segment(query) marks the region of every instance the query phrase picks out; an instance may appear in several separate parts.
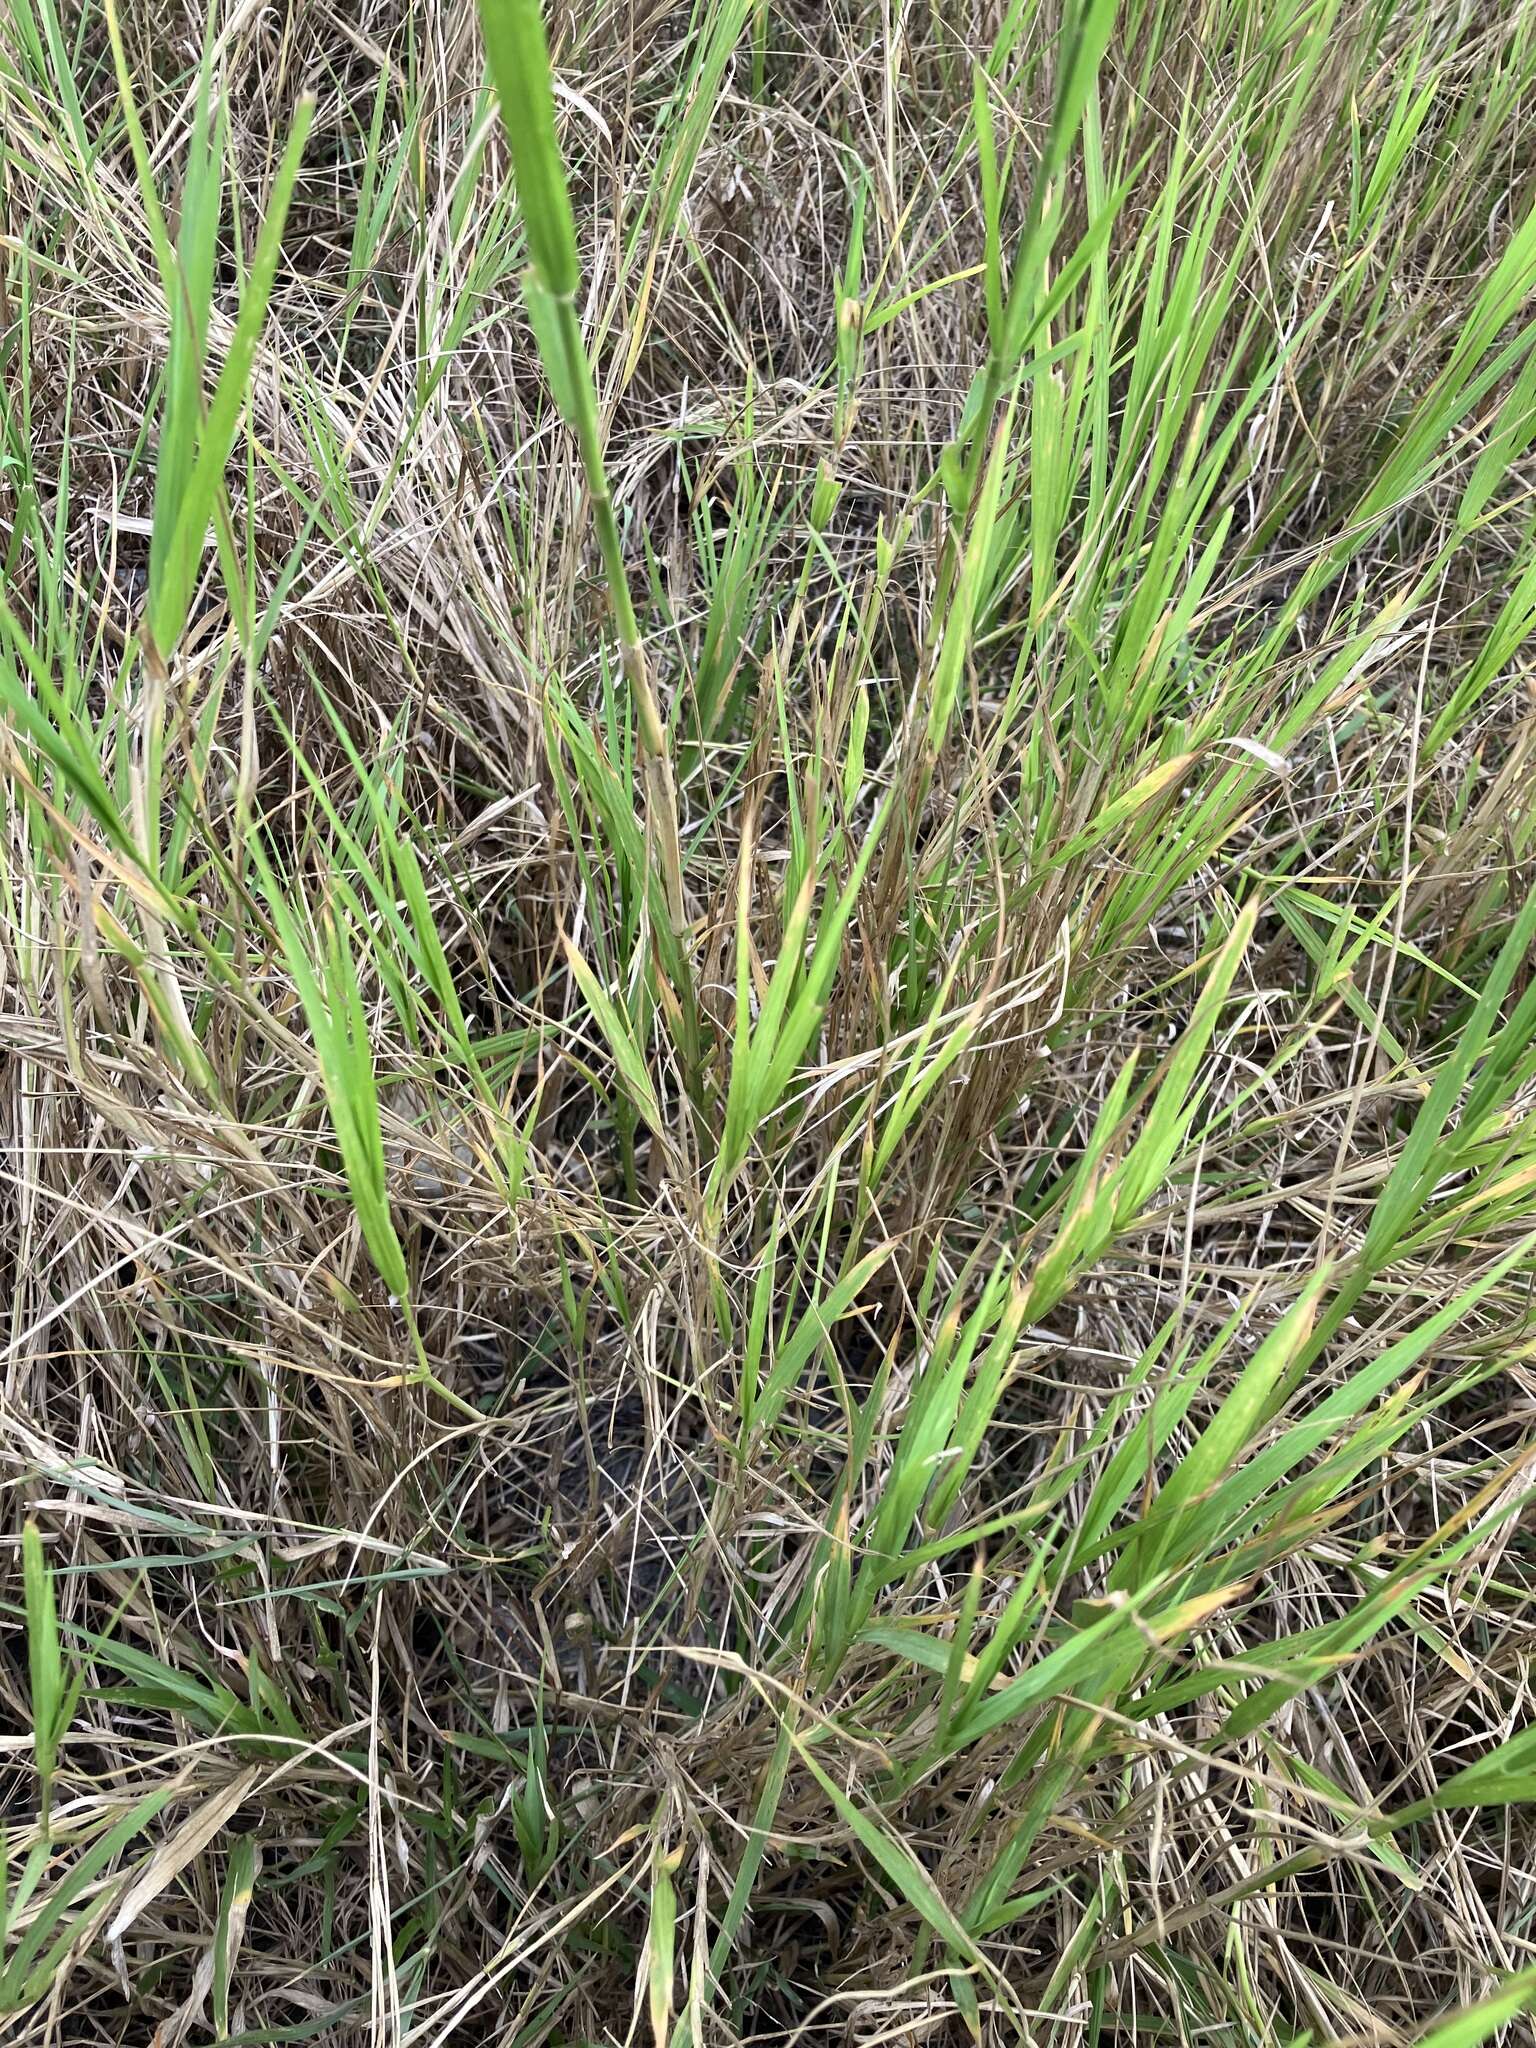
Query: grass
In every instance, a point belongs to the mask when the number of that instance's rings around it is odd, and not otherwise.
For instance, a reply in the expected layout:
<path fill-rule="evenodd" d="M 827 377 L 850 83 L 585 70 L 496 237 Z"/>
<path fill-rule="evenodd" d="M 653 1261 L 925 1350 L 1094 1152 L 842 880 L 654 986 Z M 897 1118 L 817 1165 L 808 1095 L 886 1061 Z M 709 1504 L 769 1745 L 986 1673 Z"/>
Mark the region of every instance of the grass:
<path fill-rule="evenodd" d="M 549 2047 L 980 2040 L 1078 2048 L 1460 2048 L 1533 2039 L 1536 1227 L 1536 163 L 1536 7 L 1429 0 L 638 0 L 241 8 L 157 0 L 0 0 L 0 1271 L 3 1275 L 0 2018 L 24 2042 Z"/>

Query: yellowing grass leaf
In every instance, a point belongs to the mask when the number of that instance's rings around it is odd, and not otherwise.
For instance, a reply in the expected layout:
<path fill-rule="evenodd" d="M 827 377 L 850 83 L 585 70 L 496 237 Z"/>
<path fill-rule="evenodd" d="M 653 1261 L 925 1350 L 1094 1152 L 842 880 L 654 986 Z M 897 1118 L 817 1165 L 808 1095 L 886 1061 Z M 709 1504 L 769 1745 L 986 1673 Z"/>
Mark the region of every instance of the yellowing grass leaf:
<path fill-rule="evenodd" d="M 666 2048 L 671 2023 L 675 1964 L 676 1897 L 669 1860 L 658 1843 L 653 1865 L 650 1920 L 646 1944 L 649 2017 L 655 2048 Z"/>
<path fill-rule="evenodd" d="M 257 1767 L 252 1767 L 234 1777 L 224 1788 L 194 1806 L 185 1821 L 161 1844 L 132 1883 L 113 1916 L 107 1931 L 108 1941 L 118 1943 L 136 1919 L 221 1830 L 253 1790 L 261 1774 Z"/>

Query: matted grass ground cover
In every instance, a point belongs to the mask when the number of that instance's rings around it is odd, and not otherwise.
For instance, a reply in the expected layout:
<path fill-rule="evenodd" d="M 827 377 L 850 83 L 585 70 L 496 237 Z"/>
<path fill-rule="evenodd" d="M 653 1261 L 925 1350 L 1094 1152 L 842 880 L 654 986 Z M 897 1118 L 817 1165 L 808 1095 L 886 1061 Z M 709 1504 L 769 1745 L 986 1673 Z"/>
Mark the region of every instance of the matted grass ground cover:
<path fill-rule="evenodd" d="M 0 2025 L 48 2047 L 593 2048 L 988 2042 L 1055 2048 L 1459 2048 L 1533 2040 L 1536 1279 L 1536 6 L 1390 0 L 0 0 L 0 1601 Z"/>

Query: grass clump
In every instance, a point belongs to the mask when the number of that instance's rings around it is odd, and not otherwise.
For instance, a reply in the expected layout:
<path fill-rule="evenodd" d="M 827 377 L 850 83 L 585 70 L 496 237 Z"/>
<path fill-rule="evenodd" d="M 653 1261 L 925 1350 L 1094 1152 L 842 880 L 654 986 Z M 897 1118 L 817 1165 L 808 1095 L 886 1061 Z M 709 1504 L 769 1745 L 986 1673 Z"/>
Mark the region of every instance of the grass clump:
<path fill-rule="evenodd" d="M 1536 83 L 1536 12 L 1414 0 L 1072 0 L 879 8 L 864 0 L 242 9 L 183 0 L 0 0 L 0 818 L 0 1117 L 8 1598 L 0 2013 L 36 2042 L 542 2044 L 875 2041 L 1469 2043 L 1531 2038 L 1531 1363 L 1536 1252 L 1536 821 L 1529 649 L 1536 624 L 1536 189 L 1522 136 Z"/>

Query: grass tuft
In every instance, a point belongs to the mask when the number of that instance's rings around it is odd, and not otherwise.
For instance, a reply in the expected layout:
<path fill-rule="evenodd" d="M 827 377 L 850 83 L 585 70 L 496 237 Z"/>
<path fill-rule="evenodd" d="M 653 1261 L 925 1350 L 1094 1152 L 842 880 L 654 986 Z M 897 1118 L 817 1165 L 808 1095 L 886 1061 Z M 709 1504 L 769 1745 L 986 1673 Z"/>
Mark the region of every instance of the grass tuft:
<path fill-rule="evenodd" d="M 1536 178 L 1536 7 L 1429 0 L 620 0 L 224 7 L 201 0 L 0 0 L 0 1463 L 9 1499 L 0 1688 L 0 2031 L 27 2043 L 434 2048 L 881 2042 L 1460 2048 L 1533 2040 L 1536 1234 Z"/>

